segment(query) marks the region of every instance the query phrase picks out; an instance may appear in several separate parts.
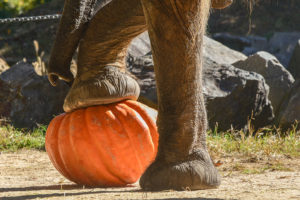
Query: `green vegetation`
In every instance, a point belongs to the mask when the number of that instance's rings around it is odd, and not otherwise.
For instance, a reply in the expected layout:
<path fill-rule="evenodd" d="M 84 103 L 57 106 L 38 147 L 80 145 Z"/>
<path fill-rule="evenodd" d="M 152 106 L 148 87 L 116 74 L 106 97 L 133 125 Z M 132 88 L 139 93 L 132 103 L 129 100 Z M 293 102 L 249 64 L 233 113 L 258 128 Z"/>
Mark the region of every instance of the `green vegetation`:
<path fill-rule="evenodd" d="M 41 4 L 51 1 L 52 0 L 0 0 L 0 17 L 10 17 L 25 13 L 26 12 L 29 10 L 30 10 Z"/>
<path fill-rule="evenodd" d="M 34 131 L 29 131 L 19 130 L 10 126 L 3 126 L 5 127 L 0 127 L 0 152 L 3 151 L 17 151 L 17 150 L 26 148 L 29 149 L 33 149 L 44 150 L 45 140 L 46 126 L 40 126 L 40 127 L 33 130 Z"/>
<path fill-rule="evenodd" d="M 297 124 L 291 130 L 285 131 L 281 131 L 280 129 L 272 128 L 267 128 L 261 129 L 254 133 L 251 129 L 248 132 L 233 130 L 225 132 L 218 132 L 216 127 L 216 129 L 212 131 L 209 131 L 207 139 L 209 149 L 213 154 L 218 155 L 228 155 L 237 154 L 242 156 L 251 157 L 262 156 L 260 157 L 279 155 L 284 155 L 288 157 L 300 157 L 300 131 L 297 131 Z"/>
<path fill-rule="evenodd" d="M 283 155 L 289 157 L 300 157 L 300 131 L 296 131 L 296 126 L 291 130 L 283 132 L 275 128 L 272 129 L 268 128 L 261 129 L 255 133 L 251 131 L 246 132 L 242 131 L 233 130 L 225 132 L 220 132 L 216 129 L 208 132 L 207 141 L 210 152 L 219 157 L 234 155 L 238 155 L 248 157 L 255 157 L 259 156 L 263 157 L 277 155 Z M 44 149 L 46 126 L 42 126 L 30 132 L 16 129 L 10 126 L 0 127 L 0 151 L 14 151 L 25 148 L 30 149 Z"/>
<path fill-rule="evenodd" d="M 293 169 L 286 167 L 283 163 L 277 162 L 272 163 L 266 164 L 261 167 L 257 167 L 253 168 L 242 167 L 240 164 L 241 168 L 237 171 L 241 171 L 244 174 L 259 174 L 263 173 L 267 171 L 293 171 Z"/>

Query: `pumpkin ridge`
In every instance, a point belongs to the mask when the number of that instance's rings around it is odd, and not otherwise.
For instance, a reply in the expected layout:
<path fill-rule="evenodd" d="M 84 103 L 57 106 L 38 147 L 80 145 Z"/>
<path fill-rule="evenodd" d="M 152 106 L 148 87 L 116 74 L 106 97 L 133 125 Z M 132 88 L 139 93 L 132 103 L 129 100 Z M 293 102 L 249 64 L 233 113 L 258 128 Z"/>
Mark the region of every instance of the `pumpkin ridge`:
<path fill-rule="evenodd" d="M 111 175 L 121 183 L 126 184 L 126 181 L 124 181 L 116 169 L 112 168 L 113 163 L 110 158 L 111 155 L 108 155 L 113 152 L 107 153 L 106 147 L 107 149 L 107 147 L 111 148 L 112 144 L 111 134 L 112 134 L 108 128 L 107 124 L 103 123 L 105 124 L 101 126 L 102 130 L 102 133 L 106 135 L 101 138 L 105 139 L 104 141 L 105 146 L 103 146 L 103 143 L 99 143 L 101 151 L 102 157 L 105 158 L 109 158 L 107 159 L 103 159 L 103 163 L 104 163 L 108 172 L 112 174 Z M 109 106 L 105 105 L 96 108 L 99 110 L 96 114 L 98 119 L 106 119 L 106 117 L 105 115 L 106 111 L 110 111 L 110 110 Z"/>
<path fill-rule="evenodd" d="M 71 114 L 65 117 L 67 118 L 65 118 L 61 127 L 63 127 L 64 132 L 59 132 L 62 133 L 59 138 L 57 139 L 64 142 L 60 146 L 61 152 L 66 155 L 62 157 L 65 164 L 68 168 L 67 168 L 75 178 L 77 180 L 76 183 L 83 185 L 85 185 L 85 180 L 88 184 L 89 183 L 91 182 L 87 180 L 85 176 L 78 168 L 73 166 L 79 166 L 78 164 L 78 160 L 76 159 L 77 155 L 76 156 L 76 151 L 74 151 L 74 142 L 72 139 L 74 136 L 71 131 L 72 131 L 72 122 L 71 118 L 72 118 L 78 114 L 78 111 L 80 112 L 80 110 L 69 113 Z M 69 155 L 73 155 L 72 157 Z"/>
<path fill-rule="evenodd" d="M 60 166 L 56 163 L 58 163 L 53 155 L 55 155 L 54 148 L 49 148 L 51 147 L 49 146 L 54 146 L 55 148 L 55 144 L 57 144 L 57 142 L 56 137 L 53 137 L 53 134 L 57 135 L 56 134 L 56 132 L 54 131 L 61 123 L 60 119 L 61 117 L 57 116 L 60 118 L 56 118 L 56 119 L 50 122 L 52 123 L 48 126 L 51 128 L 48 128 L 46 133 L 45 140 L 49 141 L 49 137 L 51 139 L 51 143 L 49 142 L 45 144 L 45 146 L 46 152 L 47 152 L 50 159 L 54 164 L 55 168 L 61 173 L 62 173 L 62 170 L 57 166 Z M 55 140 L 52 140 L 52 136 L 54 139 Z"/>
<path fill-rule="evenodd" d="M 130 100 L 126 100 L 125 102 L 124 100 L 124 104 L 125 104 L 132 108 L 140 113 L 140 112 L 143 113 L 143 117 L 145 116 L 147 119 L 152 119 L 150 120 L 149 120 L 149 124 L 150 124 L 154 127 L 156 127 L 156 123 L 155 122 L 157 118 L 157 110 L 141 103 L 137 101 Z M 155 116 L 151 115 L 150 110 L 152 110 L 156 111 L 156 112 Z M 146 111 L 149 110 L 149 113 Z"/>
<path fill-rule="evenodd" d="M 148 114 L 145 108 L 144 108 L 137 102 L 129 100 L 125 100 L 124 103 L 140 114 L 143 119 L 146 123 L 150 130 L 150 134 L 152 139 L 152 142 L 154 147 L 155 155 L 157 154 L 158 147 L 159 135 L 157 129 L 156 123 L 154 123 L 155 119 L 152 119 Z"/>
<path fill-rule="evenodd" d="M 47 129 L 45 141 L 47 141 L 45 147 L 49 155 L 48 156 L 53 163 L 55 168 L 64 176 L 73 181 L 72 177 L 71 176 L 67 171 L 64 165 L 61 157 L 59 153 L 58 146 L 58 130 L 61 125 L 63 118 L 64 120 L 65 114 L 62 114 L 58 116 L 51 122 L 53 124 L 49 125 L 50 129 L 48 131 Z M 54 142 L 53 146 L 55 147 L 50 147 L 48 146 L 52 146 L 52 144 L 48 144 Z"/>
<path fill-rule="evenodd" d="M 138 105 L 138 102 L 128 101 L 125 104 L 126 106 L 131 108 L 132 112 L 138 117 L 139 114 L 140 118 L 145 124 L 148 130 L 147 133 L 148 137 L 147 138 L 152 145 L 151 144 L 152 148 L 151 149 L 155 154 L 156 156 L 157 146 L 157 142 L 159 142 L 155 139 L 158 139 L 158 135 L 154 133 L 157 133 L 157 130 L 155 125 L 151 120 L 151 119 L 147 114 L 147 113 L 142 107 Z M 131 102 L 133 103 L 128 103 Z M 148 152 L 147 150 L 146 152 Z"/>
<path fill-rule="evenodd" d="M 120 117 L 118 119 L 120 120 L 124 127 L 127 127 L 124 129 L 126 133 L 128 136 L 129 140 L 131 144 L 130 146 L 132 147 L 134 154 L 135 152 L 135 157 L 139 167 L 139 171 L 142 172 L 144 171 L 142 165 L 142 163 L 139 156 L 136 148 L 135 147 L 135 143 L 132 139 L 132 135 L 131 134 L 129 130 L 128 132 L 128 129 L 131 130 L 130 127 L 129 125 L 128 127 L 128 121 L 124 120 L 122 116 L 122 120 Z M 120 105 L 122 105 L 122 103 L 121 103 L 117 105 L 112 109 L 116 109 L 117 111 L 118 107 L 120 110 L 120 108 L 126 110 L 127 113 L 126 119 L 127 117 L 128 119 L 128 115 L 129 113 L 128 114 L 129 109 L 131 112 L 131 108 L 130 107 L 126 105 L 127 107 L 126 109 Z"/>
<path fill-rule="evenodd" d="M 123 177 L 118 173 L 119 172 L 114 170 L 113 172 L 110 166 L 108 166 L 110 172 L 122 182 L 124 183 L 128 183 L 123 179 Z M 111 144 L 112 141 L 110 140 L 112 140 L 110 136 L 112 134 L 110 130 L 109 130 L 107 126 L 105 126 L 103 127 L 107 136 L 106 138 L 108 138 Z M 111 105 L 106 105 L 104 106 L 107 111 L 111 110 L 112 111 L 111 107 L 109 106 Z M 103 116 L 103 114 L 106 112 L 101 112 Z M 107 165 L 107 162 L 106 163 Z"/>
<path fill-rule="evenodd" d="M 125 182 L 121 180 L 118 176 L 116 176 L 114 172 L 111 171 L 110 167 L 108 167 L 108 163 L 107 163 L 104 158 L 101 163 L 102 167 L 104 168 L 102 173 L 100 173 L 101 171 L 101 169 L 97 169 L 99 170 L 97 174 L 99 173 L 103 178 L 103 176 L 110 179 L 113 182 L 117 182 L 121 184 L 125 184 Z M 105 157 L 103 155 L 103 151 L 100 145 L 102 144 L 100 143 L 98 143 L 99 138 L 95 137 L 95 134 L 92 133 L 92 128 L 88 125 L 90 120 L 88 120 L 88 116 L 86 113 L 85 117 L 85 121 L 87 125 L 87 133 L 90 137 L 92 142 L 92 146 L 96 149 L 99 154 L 99 158 Z M 92 112 L 96 109 L 99 110 L 99 108 L 97 107 L 91 107 L 87 108 L 88 115 L 94 115 L 90 113 Z M 98 112 L 96 113 L 100 113 L 102 112 Z M 105 131 L 104 131 L 102 132 L 107 132 Z M 101 128 L 103 128 L 102 126 Z M 104 174 L 105 172 L 105 176 Z M 107 173 L 108 172 L 110 173 Z"/>
<path fill-rule="evenodd" d="M 62 155 L 66 154 L 65 153 L 64 149 L 65 143 L 66 142 L 62 139 L 63 135 L 63 134 L 67 134 L 66 131 L 65 124 L 69 117 L 69 115 L 65 115 L 61 122 L 61 125 L 57 131 L 57 147 L 59 155 L 62 161 L 62 165 L 65 169 L 65 170 L 69 175 L 70 173 L 71 180 L 75 180 L 77 180 L 72 177 L 74 177 L 73 173 L 74 174 L 72 170 L 71 171 L 67 164 L 66 157 Z M 76 182 L 78 181 L 74 181 Z"/>
<path fill-rule="evenodd" d="M 133 152 L 134 156 L 139 167 L 139 172 L 143 171 L 140 169 L 142 169 L 140 161 L 137 156 L 137 153 L 134 147 L 134 145 L 131 137 L 127 130 L 127 127 L 123 129 L 130 143 L 130 147 L 132 152 Z M 120 101 L 119 103 L 110 105 L 108 105 L 110 110 L 112 110 L 113 113 L 117 113 L 119 114 L 115 115 L 116 119 L 124 126 L 125 126 L 124 122 L 121 118 L 120 120 L 120 116 L 122 116 L 122 112 L 116 108 L 120 105 Z M 130 173 L 131 174 L 127 174 L 130 176 L 131 182 L 136 182 L 137 180 L 135 171 L 134 174 Z M 128 182 L 128 180 L 125 180 L 125 179 L 124 175 L 118 175 L 123 181 Z M 122 108 L 122 110 L 126 112 L 127 114 L 127 110 Z M 122 174 L 122 172 L 120 171 L 117 173 Z M 135 168 L 134 171 L 136 170 Z"/>
<path fill-rule="evenodd" d="M 94 179 L 88 172 L 85 168 L 84 165 L 86 162 L 86 156 L 82 155 L 83 156 L 78 156 L 82 154 L 81 153 L 82 149 L 87 150 L 81 146 L 84 144 L 86 135 L 85 123 L 82 123 L 82 117 L 84 121 L 85 109 L 81 109 L 76 111 L 70 115 L 69 127 L 68 132 L 69 130 L 68 136 L 69 136 L 68 140 L 70 141 L 70 147 L 72 151 L 72 155 L 74 155 L 74 161 L 79 167 L 76 168 L 77 173 L 85 183 L 88 183 L 88 185 L 94 185 Z M 81 132 L 76 131 L 72 131 L 72 124 L 80 124 L 81 126 Z M 79 119 L 81 120 L 79 122 L 78 118 Z M 82 159 L 80 161 L 79 157 L 80 158 Z M 81 163 L 82 161 L 83 165 Z"/>
<path fill-rule="evenodd" d="M 98 181 L 98 179 L 94 177 L 90 170 L 90 165 L 87 169 L 86 166 L 87 164 L 91 165 L 92 161 L 90 158 L 91 152 L 95 152 L 92 150 L 93 146 L 87 141 L 91 141 L 89 137 L 89 132 L 88 127 L 86 121 L 86 117 L 87 109 L 82 109 L 82 114 L 78 114 L 80 117 L 84 118 L 79 121 L 75 119 L 77 123 L 79 123 L 82 125 L 80 133 L 76 131 L 75 134 L 76 134 L 81 137 L 73 141 L 77 143 L 71 146 L 73 146 L 73 151 L 76 153 L 73 155 L 79 155 L 75 157 L 78 158 L 79 156 L 82 160 L 83 165 L 80 165 L 79 169 L 80 168 L 82 172 L 91 182 L 90 186 L 93 185 L 97 185 Z M 72 136 L 71 142 L 72 140 L 77 137 Z M 78 164 L 79 163 L 79 159 L 77 159 Z M 83 121 L 84 123 L 81 122 Z"/>

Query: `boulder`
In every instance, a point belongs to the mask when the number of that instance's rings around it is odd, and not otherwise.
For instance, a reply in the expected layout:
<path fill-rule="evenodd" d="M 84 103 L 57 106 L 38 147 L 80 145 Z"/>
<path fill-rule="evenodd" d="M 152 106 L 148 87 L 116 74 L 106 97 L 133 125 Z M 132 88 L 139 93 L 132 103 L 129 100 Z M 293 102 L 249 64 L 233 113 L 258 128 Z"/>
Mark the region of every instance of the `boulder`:
<path fill-rule="evenodd" d="M 134 57 L 144 56 L 150 52 L 151 52 L 151 48 L 150 39 L 148 33 L 148 31 L 146 31 L 138 36 L 134 39 L 132 41 L 128 49 L 128 54 Z"/>
<path fill-rule="evenodd" d="M 212 39 L 206 36 L 204 38 L 204 46 L 203 55 L 220 64 L 231 64 L 240 60 L 244 60 L 248 57 L 243 54 L 237 51 L 231 49 Z M 151 53 L 151 46 L 149 37 L 148 32 L 144 32 L 144 33 L 140 35 L 134 39 L 129 47 L 128 52 L 128 54 L 134 57 L 145 56 L 143 55 L 149 54 L 150 51 Z"/>
<path fill-rule="evenodd" d="M 268 52 L 272 53 L 273 55 L 277 57 L 280 62 L 286 67 L 288 66 L 290 60 L 294 49 L 297 43 L 297 42 L 300 38 L 300 32 L 276 32 L 271 38 L 269 41 L 268 48 Z"/>
<path fill-rule="evenodd" d="M 14 126 L 18 128 L 33 128 L 38 124 L 48 124 L 51 119 L 56 115 L 63 112 L 62 106 L 66 95 L 70 87 L 64 82 L 60 81 L 57 87 L 52 87 L 46 76 L 39 76 L 36 74 L 32 65 L 24 62 L 20 62 L 9 69 L 0 75 L 0 116 L 9 119 Z"/>
<path fill-rule="evenodd" d="M 269 39 L 269 42 L 267 38 L 259 36 L 244 36 L 232 35 L 228 33 L 217 33 L 213 34 L 212 38 L 233 49 L 243 53 L 248 56 L 260 51 L 266 51 L 274 55 L 281 62 L 283 66 L 287 67 L 291 59 L 293 52 L 298 40 L 300 39 L 300 32 L 277 32 Z"/>
<path fill-rule="evenodd" d="M 293 75 L 295 79 L 300 79 L 300 41 L 299 39 L 295 47 L 289 64 L 288 69 L 292 75 Z"/>
<path fill-rule="evenodd" d="M 227 130 L 232 127 L 239 129 L 247 127 L 248 118 L 256 119 L 252 121 L 253 125 L 257 128 L 271 124 L 274 118 L 274 116 L 271 104 L 267 97 L 268 97 L 269 88 L 265 82 L 262 76 L 253 72 L 249 72 L 238 69 L 230 65 L 221 65 L 206 57 L 205 56 L 204 63 L 203 76 L 204 94 L 207 104 L 207 111 L 210 128 L 213 128 L 218 123 L 219 130 Z M 155 108 L 157 103 L 155 77 L 152 58 L 151 54 L 132 59 L 128 67 L 131 72 L 136 76 L 141 87 L 141 92 L 140 101 L 150 106 Z"/>
<path fill-rule="evenodd" d="M 258 52 L 247 59 L 243 61 L 239 61 L 233 64 L 236 67 L 248 71 L 255 72 L 263 76 L 270 88 L 269 98 L 272 103 L 273 108 L 276 114 L 285 96 L 292 86 L 294 82 L 294 78 L 280 63 L 274 56 L 266 52 Z"/>
<path fill-rule="evenodd" d="M 216 33 L 212 35 L 212 38 L 217 41 L 228 47 L 237 51 L 241 52 L 247 47 L 251 46 L 251 42 L 248 38 L 243 36 L 233 35 L 229 33 Z"/>
<path fill-rule="evenodd" d="M 243 129 L 248 128 L 247 125 L 249 119 L 251 119 L 251 123 L 255 129 L 263 127 L 272 124 L 274 119 L 273 109 L 268 98 L 269 88 L 262 76 L 256 73 L 242 70 L 230 65 L 221 65 L 216 63 L 211 60 L 206 58 L 204 59 L 203 72 L 203 77 L 204 95 L 206 100 L 208 120 L 210 128 L 214 128 L 215 125 L 218 124 L 218 129 L 224 131 L 229 129 L 232 127 L 236 129 Z"/>
<path fill-rule="evenodd" d="M 278 123 L 279 121 L 279 126 L 285 129 L 287 128 L 291 128 L 291 127 L 296 121 L 300 122 L 300 80 L 299 80 L 295 82 L 287 97 L 281 107 L 280 113 L 279 114 L 279 118 Z M 298 124 L 298 128 L 300 131 L 300 128 Z"/>
<path fill-rule="evenodd" d="M 220 42 L 230 48 L 243 53 L 244 54 L 248 56 L 253 54 L 259 51 L 266 50 L 268 46 L 268 42 L 267 38 L 264 37 L 251 35 L 247 36 L 241 36 L 233 35 L 229 33 L 216 33 L 214 34 L 213 34 L 212 38 L 217 41 Z"/>
<path fill-rule="evenodd" d="M 0 74 L 5 71 L 9 69 L 9 65 L 5 62 L 6 61 L 0 58 Z"/>
<path fill-rule="evenodd" d="M 139 100 L 139 101 L 146 104 L 151 107 L 156 108 L 157 106 L 156 84 L 155 79 L 154 66 L 151 52 L 150 54 L 144 56 L 138 57 L 130 57 L 128 60 L 128 65 L 127 67 L 130 72 L 136 77 L 141 89 Z"/>
<path fill-rule="evenodd" d="M 244 60 L 248 57 L 243 54 L 237 51 L 231 49 L 214 40 L 210 38 L 205 36 L 204 39 L 203 45 L 204 47 L 203 52 L 203 56 L 212 60 L 219 64 L 231 64 L 238 61 L 243 60 Z"/>

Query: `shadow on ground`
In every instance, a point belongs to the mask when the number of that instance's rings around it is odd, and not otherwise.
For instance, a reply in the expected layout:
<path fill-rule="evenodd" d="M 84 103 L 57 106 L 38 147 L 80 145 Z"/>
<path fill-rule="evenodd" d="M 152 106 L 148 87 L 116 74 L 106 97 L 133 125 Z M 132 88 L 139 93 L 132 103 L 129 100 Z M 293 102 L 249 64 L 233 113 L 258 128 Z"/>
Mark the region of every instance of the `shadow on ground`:
<path fill-rule="evenodd" d="M 0 188 L 0 193 L 5 192 L 10 192 L 37 191 L 54 190 L 62 191 L 60 192 L 62 193 L 55 192 L 57 193 L 44 194 L 22 195 L 19 196 L 3 197 L 0 198 L 2 200 L 25 200 L 41 198 L 45 199 L 53 197 L 74 197 L 82 195 L 91 195 L 96 194 L 98 195 L 102 193 L 102 194 L 113 193 L 117 194 L 118 193 L 129 193 L 144 192 L 144 191 L 136 189 L 128 190 L 118 190 L 117 188 L 113 190 L 109 190 L 109 188 L 106 189 L 108 190 L 94 191 L 98 188 L 88 188 L 74 184 L 71 184 L 67 185 L 61 185 L 39 186 L 26 187 L 6 188 Z M 223 199 L 215 198 L 204 198 L 199 197 L 195 198 L 185 198 L 183 199 L 190 200 L 221 200 Z M 88 190 L 90 191 L 78 192 L 70 192 L 73 190 L 80 190 L 80 189 L 84 190 Z M 165 198 L 165 200 L 179 200 L 183 198 L 181 198 Z M 63 189 L 64 192 L 62 192 Z M 157 199 L 152 199 L 155 200 Z"/>

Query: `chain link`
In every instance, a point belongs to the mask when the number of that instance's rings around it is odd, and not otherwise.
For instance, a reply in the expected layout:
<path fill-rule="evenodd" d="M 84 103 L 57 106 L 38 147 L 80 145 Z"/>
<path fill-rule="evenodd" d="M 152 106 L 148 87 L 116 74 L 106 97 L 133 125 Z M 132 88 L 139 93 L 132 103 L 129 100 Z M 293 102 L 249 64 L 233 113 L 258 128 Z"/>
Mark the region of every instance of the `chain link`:
<path fill-rule="evenodd" d="M 0 24 L 13 23 L 30 22 L 37 21 L 52 20 L 56 20 L 61 18 L 61 14 L 55 14 L 51 15 L 36 16 L 24 17 L 20 17 L 12 18 L 0 19 Z"/>

